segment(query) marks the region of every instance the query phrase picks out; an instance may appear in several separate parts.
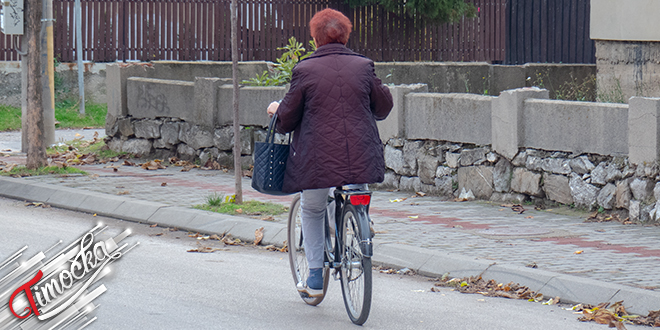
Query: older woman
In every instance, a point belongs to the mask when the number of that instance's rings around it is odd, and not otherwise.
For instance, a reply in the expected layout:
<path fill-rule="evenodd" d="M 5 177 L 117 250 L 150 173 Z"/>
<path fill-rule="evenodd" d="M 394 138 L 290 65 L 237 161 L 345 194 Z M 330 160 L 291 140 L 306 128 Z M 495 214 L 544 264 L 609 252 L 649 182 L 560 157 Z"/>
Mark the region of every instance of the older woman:
<path fill-rule="evenodd" d="M 325 9 L 315 14 L 310 23 L 311 34 L 318 48 L 312 55 L 298 63 L 293 70 L 290 90 L 280 104 L 273 102 L 266 111 L 271 115 L 277 112 L 277 130 L 282 133 L 294 132 L 284 180 L 283 192 L 302 192 L 301 199 L 304 244 L 310 272 L 307 282 L 299 284 L 299 291 L 306 292 L 313 297 L 322 295 L 323 283 L 322 275 L 324 243 L 323 220 L 330 188 L 350 184 L 364 184 L 382 182 L 385 168 L 382 145 L 375 120 L 384 120 L 392 109 L 392 97 L 388 89 L 375 74 L 373 61 L 352 51 L 345 47 L 352 28 L 350 20 L 340 12 L 332 9 Z"/>

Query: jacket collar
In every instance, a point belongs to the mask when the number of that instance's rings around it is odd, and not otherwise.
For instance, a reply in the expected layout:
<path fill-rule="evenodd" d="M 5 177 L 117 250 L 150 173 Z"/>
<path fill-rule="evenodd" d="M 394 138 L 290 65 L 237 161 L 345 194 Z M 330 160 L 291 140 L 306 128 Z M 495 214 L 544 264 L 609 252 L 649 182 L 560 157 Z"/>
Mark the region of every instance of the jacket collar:
<path fill-rule="evenodd" d="M 363 56 L 349 49 L 344 45 L 340 43 L 330 43 L 325 45 L 318 47 L 314 53 L 305 59 L 307 59 L 336 54 L 350 55 L 359 56 L 363 57 Z"/>

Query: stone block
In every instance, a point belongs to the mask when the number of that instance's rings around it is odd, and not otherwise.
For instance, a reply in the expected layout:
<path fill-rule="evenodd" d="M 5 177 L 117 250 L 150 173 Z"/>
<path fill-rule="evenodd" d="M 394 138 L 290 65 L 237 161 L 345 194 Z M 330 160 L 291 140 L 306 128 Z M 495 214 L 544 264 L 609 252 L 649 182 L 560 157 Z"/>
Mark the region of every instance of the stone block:
<path fill-rule="evenodd" d="M 571 195 L 573 196 L 573 200 L 576 206 L 591 208 L 596 204 L 596 199 L 599 192 L 598 188 L 592 185 L 587 183 L 577 174 L 573 173 L 569 182 L 569 184 L 571 191 Z"/>
<path fill-rule="evenodd" d="M 467 167 L 460 167 L 458 170 L 458 190 L 461 191 L 464 189 L 467 191 L 471 190 L 475 197 L 481 199 L 489 199 L 493 192 L 493 167 L 483 166 L 471 166 Z"/>
<path fill-rule="evenodd" d="M 177 147 L 177 152 L 178 158 L 179 158 L 183 160 L 192 160 L 197 156 L 196 151 L 196 150 L 184 143 L 180 143 Z M 232 163 L 233 165 L 233 160 Z"/>
<path fill-rule="evenodd" d="M 596 167 L 589 160 L 587 156 L 579 156 L 581 157 L 574 158 L 570 160 L 569 161 L 569 167 L 570 165 L 572 171 L 576 173 L 581 175 L 584 174 L 589 173 Z"/>
<path fill-rule="evenodd" d="M 134 128 L 132 122 L 130 118 L 122 118 L 117 120 L 117 122 L 118 130 L 122 138 L 128 138 L 134 136 Z"/>
<path fill-rule="evenodd" d="M 180 122 L 168 122 L 163 123 L 160 134 L 164 144 L 175 145 L 180 141 L 179 138 Z"/>
<path fill-rule="evenodd" d="M 633 197 L 637 200 L 642 201 L 646 201 L 650 199 L 653 195 L 654 184 L 656 183 L 648 179 L 634 178 L 630 184 L 630 188 Z"/>
<path fill-rule="evenodd" d="M 477 148 L 473 149 L 465 149 L 461 152 L 460 157 L 460 166 L 469 166 L 482 163 L 486 160 L 486 156 L 487 150 L 484 148 Z"/>
<path fill-rule="evenodd" d="M 632 195 L 629 184 L 632 180 L 631 178 L 627 178 L 617 182 L 616 187 L 616 194 L 615 192 L 616 197 L 615 208 L 623 208 L 628 209 L 629 205 Z"/>
<path fill-rule="evenodd" d="M 445 141 L 457 141 L 482 145 L 491 145 L 491 101 L 494 97 L 471 94 L 410 93 L 406 98 L 406 110 L 405 119 L 406 135 L 408 139 L 419 139 Z"/>
<path fill-rule="evenodd" d="M 404 165 L 401 175 L 413 176 L 417 175 L 417 159 L 423 152 L 422 148 L 424 143 L 423 141 L 413 141 L 409 140 L 405 142 L 403 149 L 403 153 Z"/>
<path fill-rule="evenodd" d="M 604 161 L 599 164 L 591 171 L 591 183 L 601 185 L 605 185 L 606 183 L 606 179 L 605 181 L 606 175 L 606 165 Z"/>
<path fill-rule="evenodd" d="M 421 180 L 417 177 L 412 177 L 402 176 L 400 179 L 399 189 L 403 191 L 405 191 L 416 192 L 421 191 Z"/>
<path fill-rule="evenodd" d="M 445 159 L 447 164 L 450 168 L 457 168 L 459 164 L 460 158 L 460 153 L 447 152 L 445 155 Z"/>
<path fill-rule="evenodd" d="M 435 176 L 437 177 L 450 176 L 453 174 L 454 170 L 451 168 L 444 166 L 438 166 L 436 170 Z"/>
<path fill-rule="evenodd" d="M 456 179 L 452 176 L 442 176 L 440 177 L 436 177 L 434 181 L 435 181 L 434 184 L 437 190 L 437 194 L 441 196 L 451 196 L 453 193 L 453 185 Z"/>
<path fill-rule="evenodd" d="M 222 166 L 229 167 L 227 168 L 232 168 L 234 167 L 234 163 L 233 154 L 229 152 L 224 152 L 220 151 L 216 159 L 217 162 Z"/>
<path fill-rule="evenodd" d="M 657 182 L 654 187 L 653 192 L 654 199 L 657 201 L 660 201 L 660 182 Z"/>
<path fill-rule="evenodd" d="M 565 159 L 561 158 L 547 158 L 542 161 L 541 167 L 543 171 L 552 173 L 556 174 L 560 174 L 567 175 L 571 173 L 571 168 L 569 165 L 569 161 Z"/>
<path fill-rule="evenodd" d="M 377 122 L 378 130 L 382 141 L 387 141 L 391 138 L 398 137 L 405 137 L 405 98 L 408 93 L 424 93 L 428 92 L 428 86 L 425 84 L 414 84 L 412 85 L 404 85 L 390 86 L 389 88 L 393 98 L 393 107 L 390 113 L 386 119 Z"/>
<path fill-rule="evenodd" d="M 513 173 L 511 184 L 511 191 L 517 192 L 538 197 L 543 197 L 543 191 L 541 185 L 541 174 L 535 173 L 522 168 L 514 168 Z"/>
<path fill-rule="evenodd" d="M 219 152 L 217 148 L 213 147 L 214 148 L 207 148 L 202 151 L 199 156 L 201 164 L 204 165 L 206 164 L 208 160 L 215 160 L 219 154 Z"/>
<path fill-rule="evenodd" d="M 285 97 L 285 87 L 281 86 L 271 87 L 256 87 L 246 86 L 240 88 L 239 93 L 240 100 L 239 107 L 240 118 L 239 116 L 240 125 L 247 126 L 257 126 L 266 127 L 269 123 L 269 118 L 266 113 L 266 109 L 271 102 L 280 100 Z M 216 126 L 224 126 L 233 124 L 233 85 L 223 85 L 218 87 L 217 101 L 218 109 Z"/>
<path fill-rule="evenodd" d="M 631 97 L 629 101 L 628 126 L 629 136 L 628 135 L 629 155 L 630 163 L 635 164 L 652 163 L 659 159 L 660 149 L 660 98 Z"/>
<path fill-rule="evenodd" d="M 152 139 L 156 139 L 161 137 L 160 132 L 161 127 L 162 123 L 160 120 L 152 120 L 146 119 L 148 120 L 141 120 L 133 122 L 134 128 L 135 136 L 139 138 Z"/>
<path fill-rule="evenodd" d="M 629 209 L 629 220 L 632 221 L 638 221 L 640 220 L 641 212 L 641 202 L 636 200 L 631 200 L 629 204 L 628 211 Z"/>
<path fill-rule="evenodd" d="M 149 140 L 143 139 L 130 139 L 122 143 L 121 151 L 132 154 L 139 155 L 143 156 L 150 155 L 152 150 L 152 144 Z"/>
<path fill-rule="evenodd" d="M 511 163 L 505 158 L 501 158 L 497 163 L 494 168 L 493 173 L 493 187 L 496 192 L 508 192 L 511 188 L 511 183 L 513 167 Z"/>
<path fill-rule="evenodd" d="M 418 175 L 422 183 L 429 185 L 433 185 L 435 182 L 435 175 L 438 168 L 439 161 L 437 157 L 426 155 L 422 155 L 418 160 Z"/>
<path fill-rule="evenodd" d="M 599 193 L 597 197 L 597 204 L 601 206 L 605 209 L 609 210 L 613 208 L 616 201 L 615 197 L 616 191 L 616 187 L 613 183 L 609 183 L 603 187 Z"/>
<path fill-rule="evenodd" d="M 626 155 L 628 151 L 628 106 L 621 104 L 530 99 L 524 102 L 525 112 L 523 117 L 524 137 L 523 145 L 529 148 L 580 153 L 593 153 L 603 155 Z"/>
<path fill-rule="evenodd" d="M 214 135 L 213 131 L 206 126 L 194 125 L 187 122 L 180 123 L 179 139 L 186 144 L 194 149 L 200 149 L 214 146 L 213 139 Z"/>
<path fill-rule="evenodd" d="M 123 143 L 124 141 L 119 138 L 113 138 L 106 143 L 109 149 L 116 152 L 121 152 L 122 150 Z"/>
<path fill-rule="evenodd" d="M 527 196 L 523 194 L 514 193 L 510 193 L 494 192 L 490 199 L 489 200 L 493 202 L 502 203 L 513 203 L 520 204 L 524 202 L 527 198 Z"/>
<path fill-rule="evenodd" d="M 564 204 L 569 205 L 573 203 L 573 198 L 571 194 L 571 190 L 569 185 L 569 181 L 568 177 L 561 175 L 554 175 L 550 174 L 544 176 L 544 182 L 543 187 L 547 198 L 554 201 Z"/>
<path fill-rule="evenodd" d="M 541 172 L 542 170 L 543 172 L 542 164 L 543 166 L 543 159 L 540 157 L 529 155 L 528 155 L 526 159 L 525 166 L 528 170 Z"/>
<path fill-rule="evenodd" d="M 204 125 L 208 125 L 208 122 L 195 122 L 194 83 L 186 81 L 143 78 L 129 78 L 127 82 L 128 108 L 128 114 L 136 118 L 149 118 L 153 119 L 161 117 L 179 118 L 191 123 Z"/>
<path fill-rule="evenodd" d="M 526 166 L 528 155 L 525 149 L 521 151 L 519 151 L 513 159 L 514 160 L 511 160 L 513 166 L 517 167 L 521 167 Z"/>
<path fill-rule="evenodd" d="M 499 96 L 492 101 L 492 111 L 491 118 L 492 136 L 491 138 L 493 150 L 510 160 L 514 158 L 523 144 L 524 133 L 526 129 L 523 122 L 524 118 L 523 113 L 525 112 L 524 101 L 529 98 L 536 98 L 549 99 L 549 91 L 536 88 L 524 88 L 522 89 L 508 90 L 501 92 Z"/>
<path fill-rule="evenodd" d="M 231 150 L 233 147 L 233 126 L 227 126 L 225 127 L 215 129 L 214 134 L 213 142 L 216 147 L 220 150 Z M 265 141 L 265 135 L 264 138 Z"/>
<path fill-rule="evenodd" d="M 400 175 L 396 174 L 395 172 L 387 170 L 385 173 L 383 182 L 369 185 L 371 187 L 373 186 L 374 188 L 379 189 L 398 189 L 399 185 Z"/>

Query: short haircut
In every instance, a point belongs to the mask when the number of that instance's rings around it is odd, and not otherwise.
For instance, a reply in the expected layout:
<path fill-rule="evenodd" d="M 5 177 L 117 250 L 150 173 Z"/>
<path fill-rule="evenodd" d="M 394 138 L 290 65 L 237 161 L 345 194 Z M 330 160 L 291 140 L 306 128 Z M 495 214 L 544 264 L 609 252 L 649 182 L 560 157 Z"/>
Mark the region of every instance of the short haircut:
<path fill-rule="evenodd" d="M 348 41 L 350 33 L 351 33 L 352 25 L 349 19 L 339 11 L 328 8 L 316 13 L 310 21 L 310 29 L 311 35 L 317 40 L 317 47 L 322 46 L 329 43 L 338 42 L 345 45 Z"/>

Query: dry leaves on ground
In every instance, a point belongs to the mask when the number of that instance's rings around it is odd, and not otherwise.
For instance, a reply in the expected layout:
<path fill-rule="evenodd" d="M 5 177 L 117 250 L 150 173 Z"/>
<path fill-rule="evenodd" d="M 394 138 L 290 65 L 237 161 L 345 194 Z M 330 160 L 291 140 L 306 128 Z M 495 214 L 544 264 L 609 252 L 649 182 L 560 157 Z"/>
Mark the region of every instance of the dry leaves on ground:
<path fill-rule="evenodd" d="M 611 305 L 608 303 L 602 303 L 596 306 L 585 304 L 580 304 L 573 307 L 573 310 L 582 315 L 578 320 L 583 321 L 593 321 L 600 324 L 606 324 L 611 328 L 615 327 L 619 330 L 626 329 L 624 323 L 629 323 L 637 325 L 642 325 L 656 327 L 660 327 L 660 310 L 656 311 L 649 311 L 648 316 L 632 315 L 628 314 L 623 304 L 623 301 L 618 301 Z"/>
<path fill-rule="evenodd" d="M 50 205 L 39 202 L 30 202 L 25 204 L 26 207 L 32 206 L 35 207 L 50 208 Z"/>
<path fill-rule="evenodd" d="M 262 240 L 264 236 L 263 230 L 264 232 L 264 227 L 260 227 L 260 228 L 255 230 L 255 239 L 253 244 L 256 246 L 257 245 L 259 245 Z"/>
<path fill-rule="evenodd" d="M 618 214 L 614 213 L 611 214 L 603 213 L 597 211 L 592 213 L 585 219 L 585 222 L 612 222 L 610 221 L 618 222 L 624 224 L 632 224 L 632 223 L 629 219 L 629 218 L 622 219 Z"/>
<path fill-rule="evenodd" d="M 437 291 L 435 287 L 452 287 L 456 290 L 462 293 L 476 293 L 491 297 L 501 297 L 513 299 L 524 299 L 534 301 L 540 301 L 544 298 L 542 294 L 533 291 L 527 287 L 512 282 L 507 284 L 499 283 L 492 279 L 487 281 L 480 276 L 472 276 L 470 277 L 449 279 L 448 277 L 442 279 L 435 283 L 431 291 Z"/>
<path fill-rule="evenodd" d="M 141 168 L 147 170 L 151 170 L 166 169 L 167 167 L 162 164 L 162 160 L 156 159 L 142 164 L 140 164 Z"/>

